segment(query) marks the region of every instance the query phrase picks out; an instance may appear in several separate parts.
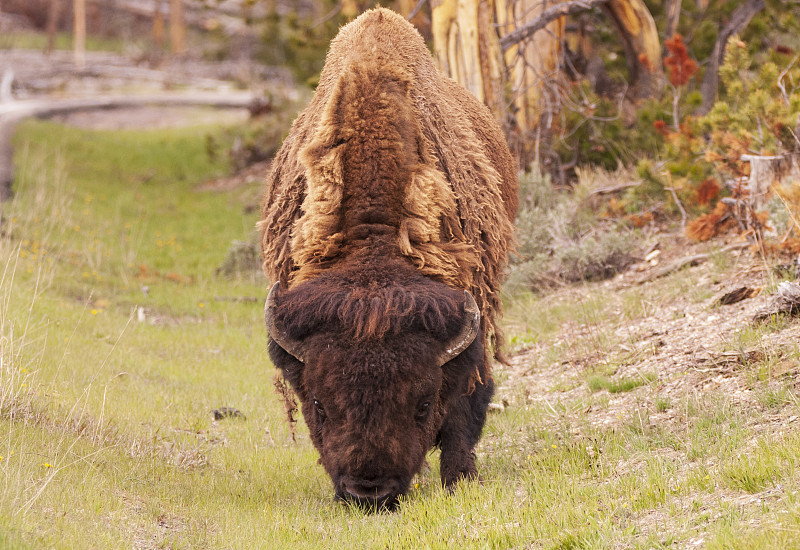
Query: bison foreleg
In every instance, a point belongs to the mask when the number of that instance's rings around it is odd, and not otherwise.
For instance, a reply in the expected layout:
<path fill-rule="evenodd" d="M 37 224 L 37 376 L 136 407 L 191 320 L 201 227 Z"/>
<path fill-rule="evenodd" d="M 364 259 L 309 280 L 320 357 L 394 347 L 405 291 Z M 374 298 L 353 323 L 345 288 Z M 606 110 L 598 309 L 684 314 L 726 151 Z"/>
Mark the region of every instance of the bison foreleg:
<path fill-rule="evenodd" d="M 487 383 L 477 385 L 475 389 L 471 394 L 460 397 L 448 411 L 439 434 L 439 442 L 441 450 L 440 470 L 442 482 L 445 488 L 452 490 L 458 481 L 465 478 L 470 479 L 478 477 L 475 461 L 474 447 L 479 439 L 486 419 L 486 412 L 494 390 L 494 382 L 490 379 Z"/>

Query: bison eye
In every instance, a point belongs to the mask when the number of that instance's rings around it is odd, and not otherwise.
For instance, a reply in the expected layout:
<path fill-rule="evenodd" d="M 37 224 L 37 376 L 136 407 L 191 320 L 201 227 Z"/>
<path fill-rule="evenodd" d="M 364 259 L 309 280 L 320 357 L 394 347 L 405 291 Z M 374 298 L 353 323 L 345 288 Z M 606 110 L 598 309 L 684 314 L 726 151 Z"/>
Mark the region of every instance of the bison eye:
<path fill-rule="evenodd" d="M 315 411 L 320 418 L 320 420 L 325 420 L 326 418 L 326 414 L 324 408 L 320 402 L 316 399 L 314 399 L 313 402 Z"/>
<path fill-rule="evenodd" d="M 415 417 L 418 422 L 424 422 L 429 415 L 430 409 L 430 402 L 425 402 L 421 403 L 416 413 Z"/>

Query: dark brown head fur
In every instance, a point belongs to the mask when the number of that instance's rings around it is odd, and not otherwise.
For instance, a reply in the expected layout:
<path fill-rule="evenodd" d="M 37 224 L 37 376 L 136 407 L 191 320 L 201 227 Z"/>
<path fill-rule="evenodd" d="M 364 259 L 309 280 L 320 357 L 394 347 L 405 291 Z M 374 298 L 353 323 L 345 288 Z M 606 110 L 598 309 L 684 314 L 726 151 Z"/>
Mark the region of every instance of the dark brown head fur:
<path fill-rule="evenodd" d="M 270 346 L 271 357 L 298 393 L 312 440 L 321 454 L 321 462 L 333 480 L 337 496 L 359 499 L 377 498 L 380 504 L 391 505 L 407 488 L 412 476 L 419 471 L 428 450 L 435 444 L 447 410 L 466 393 L 474 365 L 482 361 L 483 351 L 479 340 L 441 368 L 436 362 L 443 344 L 459 331 L 464 312 L 464 294 L 426 279 L 409 266 L 390 262 L 373 271 L 341 269 L 306 282 L 280 296 L 276 308 L 277 322 L 290 338 L 304 344 L 305 365 L 273 342 Z"/>

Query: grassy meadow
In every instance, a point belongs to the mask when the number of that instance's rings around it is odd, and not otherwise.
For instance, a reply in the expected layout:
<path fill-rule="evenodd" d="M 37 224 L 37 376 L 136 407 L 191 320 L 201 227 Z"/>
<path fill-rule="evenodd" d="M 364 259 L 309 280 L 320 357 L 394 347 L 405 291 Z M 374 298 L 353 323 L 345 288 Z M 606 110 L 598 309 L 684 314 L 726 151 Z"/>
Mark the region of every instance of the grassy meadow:
<path fill-rule="evenodd" d="M 508 402 L 503 411 L 491 415 L 477 454 L 483 483 L 462 483 L 452 496 L 440 489 L 437 451 L 396 512 L 369 514 L 332 501 L 332 487 L 300 421 L 293 443 L 267 356 L 262 314 L 267 282 L 257 276 L 221 277 L 214 275 L 234 240 L 248 240 L 258 215 L 251 207 L 258 190 L 197 191 L 198 184 L 227 171 L 226 160 L 207 154 L 208 135 L 225 140 L 218 127 L 116 132 L 80 130 L 42 121 L 28 121 L 16 132 L 17 197 L 2 206 L 0 261 L 0 548 L 215 548 L 236 549 L 267 548 L 797 548 L 800 544 L 800 435 L 788 419 L 800 414 L 793 379 L 783 376 L 800 358 L 797 345 L 765 350 L 760 357 L 736 366 L 744 387 L 760 396 L 754 407 L 741 407 L 727 391 L 658 394 L 665 377 L 656 369 L 630 373 L 620 368 L 632 362 L 632 345 L 615 328 L 679 298 L 699 305 L 711 295 L 695 272 L 679 272 L 656 282 L 615 294 L 589 283 L 570 294 L 508 296 L 508 337 L 516 349 L 539 348 L 528 367 L 533 373 L 574 353 L 595 358 L 541 395 L 521 377 L 498 367 L 498 402 Z M 740 333 L 723 351 L 762 346 L 763 338 L 794 327 L 788 320 Z M 610 410 L 619 395 L 631 398 L 614 423 L 595 422 L 594 414 Z M 714 278 L 736 271 L 735 262 L 719 260 L 705 266 Z M 211 411 L 232 407 L 243 414 L 215 420 Z M 578 326 L 565 341 L 564 326 Z"/>

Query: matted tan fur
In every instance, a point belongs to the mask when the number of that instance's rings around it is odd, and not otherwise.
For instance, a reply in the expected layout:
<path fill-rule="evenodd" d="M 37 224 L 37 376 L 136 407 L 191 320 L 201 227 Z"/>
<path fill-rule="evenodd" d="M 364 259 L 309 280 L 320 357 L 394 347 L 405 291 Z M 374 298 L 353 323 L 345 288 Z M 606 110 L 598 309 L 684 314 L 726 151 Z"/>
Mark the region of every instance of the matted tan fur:
<path fill-rule="evenodd" d="M 343 28 L 332 43 L 312 102 L 298 117 L 277 156 L 267 182 L 261 220 L 262 242 L 265 274 L 285 288 L 315 277 L 352 253 L 344 226 L 346 197 L 367 177 L 388 178 L 403 192 L 393 207 L 398 248 L 424 275 L 458 289 L 470 290 L 479 306 L 484 320 L 483 340 L 487 351 L 493 346 L 499 358 L 501 340 L 496 316 L 500 309 L 499 285 L 513 236 L 512 221 L 517 208 L 517 171 L 503 135 L 489 111 L 464 88 L 438 72 L 422 39 L 414 27 L 394 12 L 380 8 L 368 12 Z M 381 159 L 378 166 L 364 167 L 358 155 Z M 367 140 L 372 133 L 382 139 Z"/>

